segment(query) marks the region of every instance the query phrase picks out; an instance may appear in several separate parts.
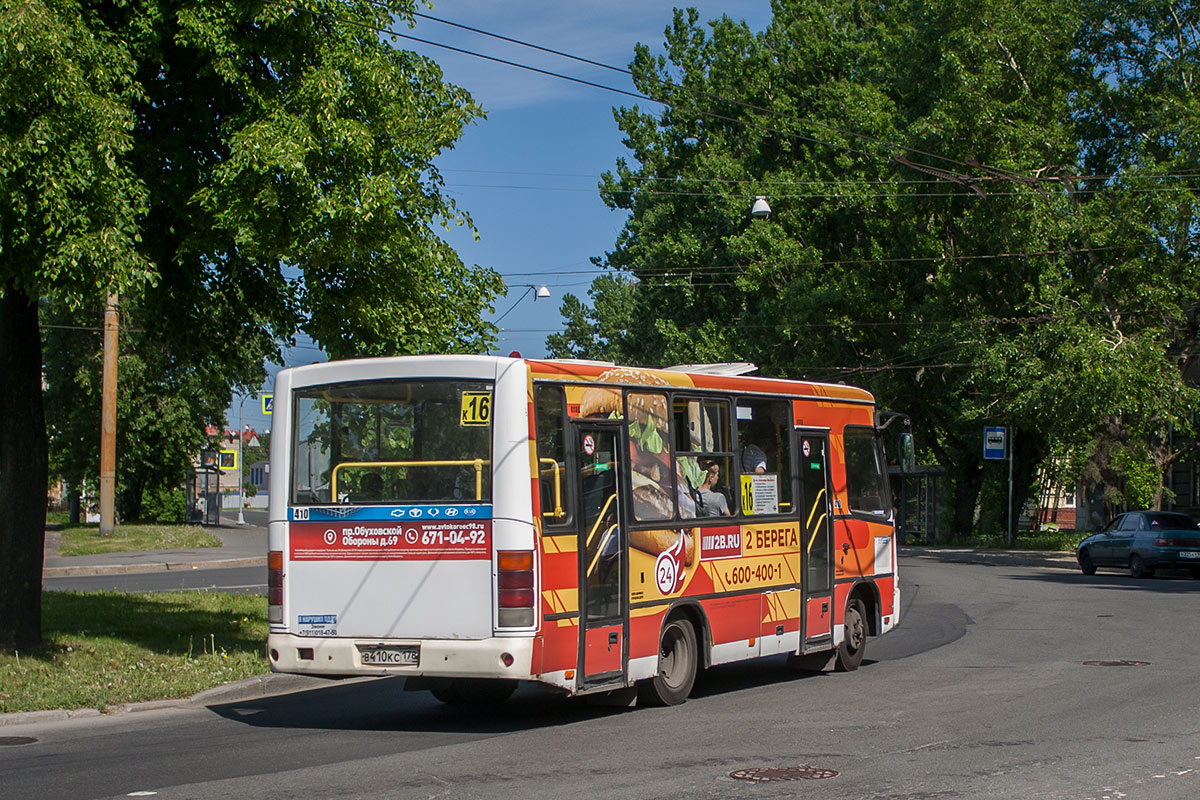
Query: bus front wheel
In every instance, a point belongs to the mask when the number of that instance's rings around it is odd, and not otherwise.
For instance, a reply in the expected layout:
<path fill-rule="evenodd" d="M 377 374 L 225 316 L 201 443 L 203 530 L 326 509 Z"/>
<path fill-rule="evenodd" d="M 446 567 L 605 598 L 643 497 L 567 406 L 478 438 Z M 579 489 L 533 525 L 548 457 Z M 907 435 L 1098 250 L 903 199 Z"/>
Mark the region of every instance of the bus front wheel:
<path fill-rule="evenodd" d="M 646 705 L 669 706 L 684 703 L 694 686 L 698 661 L 698 651 L 696 635 L 692 624 L 685 618 L 676 618 L 666 624 L 661 633 L 657 675 L 639 686 L 639 701 Z"/>
<path fill-rule="evenodd" d="M 863 660 L 867 636 L 866 613 L 865 606 L 860 598 L 852 596 L 847 605 L 844 618 L 844 634 L 842 642 L 838 645 L 835 669 L 840 672 L 848 672 L 856 670 Z"/>

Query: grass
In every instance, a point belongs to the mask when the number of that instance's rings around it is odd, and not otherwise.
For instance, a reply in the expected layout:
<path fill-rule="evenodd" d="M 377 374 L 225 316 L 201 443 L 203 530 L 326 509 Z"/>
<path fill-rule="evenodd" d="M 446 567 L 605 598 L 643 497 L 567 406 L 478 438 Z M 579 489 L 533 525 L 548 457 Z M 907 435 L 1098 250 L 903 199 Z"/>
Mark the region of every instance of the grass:
<path fill-rule="evenodd" d="M 1042 530 L 1044 531 L 1019 531 L 1012 549 L 1066 552 L 1073 552 L 1077 543 L 1089 534 L 1086 532 Z M 998 533 L 988 535 L 978 534 L 972 535 L 959 542 L 954 542 L 955 545 L 991 549 L 1009 549 L 1005 535 Z"/>
<path fill-rule="evenodd" d="M 200 691 L 268 671 L 264 650 L 267 628 L 267 600 L 259 596 L 193 592 L 142 594 L 107 592 L 47 592 L 43 594 L 43 645 L 30 651 L 0 651 L 0 713 L 56 709 L 96 708 L 102 710 L 128 702 L 187 697 Z"/>
<path fill-rule="evenodd" d="M 170 524 L 127 524 L 115 526 L 113 535 L 101 538 L 97 525 L 66 526 L 62 531 L 62 544 L 59 549 L 59 554 L 65 556 L 92 555 L 102 553 L 189 548 L 221 547 L 221 540 L 197 526 Z"/>

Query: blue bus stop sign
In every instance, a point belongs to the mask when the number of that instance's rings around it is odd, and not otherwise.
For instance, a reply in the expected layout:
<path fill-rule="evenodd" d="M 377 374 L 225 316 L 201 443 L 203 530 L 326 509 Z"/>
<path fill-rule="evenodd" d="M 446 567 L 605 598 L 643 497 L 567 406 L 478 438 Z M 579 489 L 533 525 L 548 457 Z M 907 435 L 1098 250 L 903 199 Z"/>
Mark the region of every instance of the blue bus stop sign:
<path fill-rule="evenodd" d="M 1007 429 L 1003 427 L 985 427 L 983 456 L 985 460 L 1004 460 L 1007 456 Z"/>

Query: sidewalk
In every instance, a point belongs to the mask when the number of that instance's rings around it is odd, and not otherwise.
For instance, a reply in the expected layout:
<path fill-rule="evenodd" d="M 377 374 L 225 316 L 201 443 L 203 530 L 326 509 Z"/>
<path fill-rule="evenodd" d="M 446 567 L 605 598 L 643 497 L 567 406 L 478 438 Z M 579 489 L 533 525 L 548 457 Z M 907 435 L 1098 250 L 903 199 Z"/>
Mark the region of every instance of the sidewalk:
<path fill-rule="evenodd" d="M 267 528 L 248 524 L 241 526 L 226 521 L 222 526 L 205 529 L 222 540 L 223 547 L 124 552 L 70 557 L 57 555 L 56 536 L 47 531 L 43 577 L 48 578 L 93 575 L 106 575 L 214 568 L 266 566 Z"/>

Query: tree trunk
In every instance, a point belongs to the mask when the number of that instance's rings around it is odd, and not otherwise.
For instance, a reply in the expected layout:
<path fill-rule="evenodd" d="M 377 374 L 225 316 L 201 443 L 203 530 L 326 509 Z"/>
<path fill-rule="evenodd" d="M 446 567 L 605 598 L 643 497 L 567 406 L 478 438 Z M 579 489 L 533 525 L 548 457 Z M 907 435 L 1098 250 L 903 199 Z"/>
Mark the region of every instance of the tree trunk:
<path fill-rule="evenodd" d="M 957 540 L 969 536 L 974 528 L 976 508 L 983 482 L 983 472 L 978 459 L 964 459 L 965 463 L 961 464 L 954 481 L 952 514 L 953 518 L 952 536 Z"/>
<path fill-rule="evenodd" d="M 41 642 L 41 595 L 48 470 L 46 434 L 41 381 L 41 348 L 37 302 L 9 281 L 0 300 L 0 375 L 5 376 L 0 398 L 0 647 L 27 648 Z"/>

